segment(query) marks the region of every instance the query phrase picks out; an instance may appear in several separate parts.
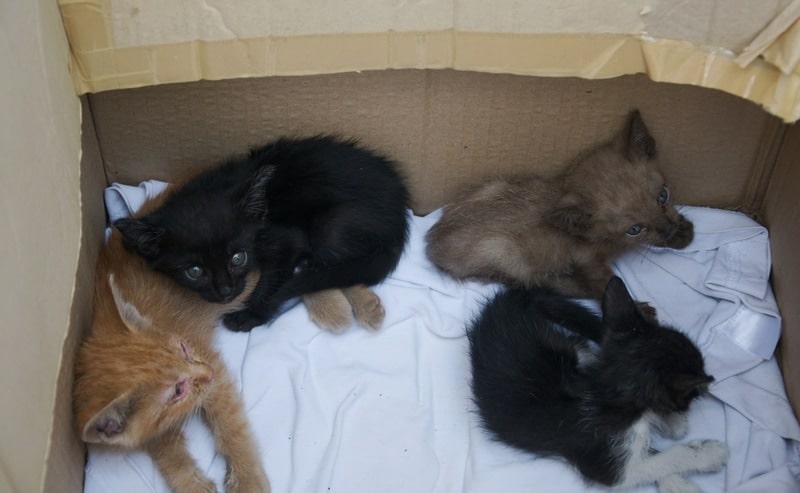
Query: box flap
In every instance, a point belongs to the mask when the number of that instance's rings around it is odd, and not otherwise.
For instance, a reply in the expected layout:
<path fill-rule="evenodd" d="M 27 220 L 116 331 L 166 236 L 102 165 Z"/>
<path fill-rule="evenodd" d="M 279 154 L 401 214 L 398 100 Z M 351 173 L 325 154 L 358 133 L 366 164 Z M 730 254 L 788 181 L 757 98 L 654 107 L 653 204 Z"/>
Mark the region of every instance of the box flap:
<path fill-rule="evenodd" d="M 46 0 L 21 2 L 4 2 L 0 19 L 0 63 L 7 70 L 0 79 L 0 145 L 3 155 L 0 177 L 3 189 L 0 211 L 0 281 L 3 285 L 0 300 L 0 344 L 4 351 L 0 363 L 0 377 L 4 399 L 0 411 L 3 445 L 0 449 L 0 491 L 42 492 L 48 454 L 63 453 L 68 444 L 52 435 L 54 419 L 70 422 L 70 412 L 55 417 L 57 377 L 63 367 L 61 357 L 68 328 L 81 234 L 79 178 L 80 146 L 80 109 L 66 68 L 68 48 L 56 5 Z M 80 488 L 81 471 L 72 469 L 70 478 L 62 468 L 57 480 L 62 492 Z"/>
<path fill-rule="evenodd" d="M 800 74 L 796 70 L 800 52 L 796 22 L 800 16 L 800 0 L 699 0 L 677 4 L 671 0 L 568 0 L 559 2 L 508 0 L 459 0 L 428 2 L 323 2 L 318 0 L 264 1 L 193 0 L 182 2 L 160 2 L 156 0 L 58 0 L 72 49 L 71 73 L 79 93 L 188 81 L 281 75 L 300 75 L 397 68 L 442 68 L 528 75 L 603 78 L 643 72 L 654 80 L 716 88 L 756 102 L 786 121 L 800 119 Z"/>

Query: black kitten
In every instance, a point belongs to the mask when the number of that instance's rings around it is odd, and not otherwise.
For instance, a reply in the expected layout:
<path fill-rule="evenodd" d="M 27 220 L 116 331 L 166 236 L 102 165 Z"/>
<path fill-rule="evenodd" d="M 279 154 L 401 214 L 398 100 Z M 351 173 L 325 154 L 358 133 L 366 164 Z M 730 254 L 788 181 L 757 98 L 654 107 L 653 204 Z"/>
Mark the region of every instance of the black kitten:
<path fill-rule="evenodd" d="M 487 304 L 469 331 L 473 375 L 472 388 L 483 424 L 498 440 L 532 453 L 562 458 L 578 469 L 586 479 L 609 486 L 630 486 L 658 482 L 661 491 L 699 491 L 681 475 L 693 472 L 720 471 L 728 459 L 727 445 L 712 439 L 678 444 L 660 453 L 650 449 L 651 429 L 669 438 L 682 438 L 688 432 L 686 412 L 691 402 L 702 393 L 713 379 L 705 373 L 702 354 L 688 338 L 674 329 L 658 325 L 653 316 L 640 310 L 618 277 L 611 278 L 602 297 L 602 319 L 577 303 L 544 289 L 513 289 L 502 292 Z"/>
<path fill-rule="evenodd" d="M 246 157 L 233 159 L 199 174 L 171 193 L 159 208 L 144 216 L 117 220 L 114 225 L 122 233 L 126 246 L 142 255 L 154 269 L 165 273 L 211 302 L 226 303 L 242 292 L 247 272 L 260 269 L 261 278 L 245 309 L 225 317 L 225 324 L 232 330 L 246 330 L 272 319 L 284 302 L 292 298 L 326 289 L 375 284 L 383 280 L 397 265 L 407 237 L 408 191 L 394 163 L 384 157 L 358 146 L 354 141 L 327 137 L 282 139 L 253 150 Z"/>

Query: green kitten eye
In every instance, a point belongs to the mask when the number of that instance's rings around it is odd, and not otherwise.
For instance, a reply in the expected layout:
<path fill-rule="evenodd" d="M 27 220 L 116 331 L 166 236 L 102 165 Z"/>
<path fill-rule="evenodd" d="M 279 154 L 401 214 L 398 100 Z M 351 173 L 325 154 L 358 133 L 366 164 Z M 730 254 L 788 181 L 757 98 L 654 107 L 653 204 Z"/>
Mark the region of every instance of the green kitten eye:
<path fill-rule="evenodd" d="M 192 280 L 197 280 L 203 276 L 204 270 L 199 266 L 195 265 L 188 268 L 184 271 L 187 277 Z"/>
<path fill-rule="evenodd" d="M 231 265 L 238 267 L 244 265 L 247 260 L 247 255 L 245 251 L 239 251 L 234 253 L 230 261 Z"/>
<path fill-rule="evenodd" d="M 632 236 L 636 236 L 640 234 L 643 228 L 639 225 L 637 224 L 632 226 L 626 231 L 627 235 Z"/>
<path fill-rule="evenodd" d="M 670 194 L 669 193 L 669 189 L 665 186 L 663 186 L 658 196 L 657 201 L 659 205 L 664 205 L 669 199 Z"/>

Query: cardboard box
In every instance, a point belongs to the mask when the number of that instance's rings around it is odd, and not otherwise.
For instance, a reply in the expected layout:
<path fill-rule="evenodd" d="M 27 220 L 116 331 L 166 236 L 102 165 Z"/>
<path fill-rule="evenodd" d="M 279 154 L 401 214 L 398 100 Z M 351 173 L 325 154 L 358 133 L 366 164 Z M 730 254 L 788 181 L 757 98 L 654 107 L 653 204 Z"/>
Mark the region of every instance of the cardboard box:
<path fill-rule="evenodd" d="M 640 107 L 664 157 L 665 173 L 678 202 L 742 210 L 764 222 L 770 229 L 773 252 L 773 284 L 785 321 L 779 355 L 787 388 L 796 409 L 800 409 L 800 272 L 794 249 L 800 240 L 800 132 L 746 99 L 699 86 L 653 82 L 650 78 L 715 87 L 756 101 L 787 120 L 799 108 L 791 52 L 768 44 L 786 69 L 768 66 L 767 56 L 741 69 L 731 56 L 693 59 L 701 50 L 668 41 L 669 49 L 618 33 L 594 38 L 577 31 L 566 37 L 539 32 L 476 32 L 472 17 L 436 21 L 425 32 L 385 34 L 420 13 L 411 12 L 381 26 L 383 36 L 357 30 L 270 38 L 269 60 L 283 63 L 247 73 L 257 62 L 218 72 L 220 57 L 208 55 L 210 75 L 202 70 L 190 77 L 222 79 L 100 92 L 78 98 L 72 83 L 82 62 L 75 52 L 109 41 L 70 21 L 71 8 L 110 8 L 110 1 L 60 2 L 73 48 L 71 54 L 57 5 L 50 1 L 4 3 L 0 31 L 9 37 L 0 46 L 4 75 L 0 77 L 2 162 L 1 276 L 3 285 L 0 373 L 5 397 L 0 416 L 2 430 L 0 491 L 81 491 L 85 453 L 73 429 L 70 403 L 72 364 L 76 347 L 90 317 L 93 268 L 105 224 L 101 190 L 112 181 L 134 183 L 147 178 L 169 179 L 279 135 L 333 132 L 354 136 L 401 161 L 409 178 L 416 212 L 422 215 L 452 199 L 460 186 L 491 174 L 531 168 L 552 173 L 578 152 L 613 135 L 631 108 Z M 787 2 L 764 2 L 774 8 L 755 27 L 730 42 L 740 55 L 747 54 L 747 40 L 762 35 Z M 247 45 L 224 39 L 201 42 L 207 51 L 234 49 Z M 668 59 L 685 64 L 700 63 L 709 77 L 693 79 L 693 69 L 682 74 Z M 545 74 L 614 77 L 601 80 L 535 77 L 546 65 L 553 70 Z M 157 82 L 187 80 L 180 72 L 170 72 L 167 58 Z M 584 70 L 605 51 L 590 51 L 614 45 L 607 63 Z M 111 87 L 153 84 L 154 78 L 124 84 L 115 78 Z M 143 56 L 167 56 L 168 51 L 150 47 Z M 480 2 L 465 2 L 480 19 Z M 173 39 L 174 61 L 185 60 Z M 642 70 L 650 75 L 615 76 Z M 348 53 L 348 63 L 331 55 Z M 661 22 L 660 30 L 681 24 Z M 124 60 L 111 56 L 118 70 Z M 230 78 L 269 74 L 266 78 Z"/>

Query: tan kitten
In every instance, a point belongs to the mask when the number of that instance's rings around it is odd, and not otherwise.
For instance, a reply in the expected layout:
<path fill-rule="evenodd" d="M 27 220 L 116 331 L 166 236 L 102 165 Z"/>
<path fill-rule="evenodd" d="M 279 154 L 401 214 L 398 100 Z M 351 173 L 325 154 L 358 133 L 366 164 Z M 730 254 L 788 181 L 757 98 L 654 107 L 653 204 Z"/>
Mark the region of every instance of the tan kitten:
<path fill-rule="evenodd" d="M 148 452 L 172 490 L 177 493 L 216 492 L 215 484 L 200 471 L 186 448 L 182 426 L 193 413 L 199 412 L 212 430 L 217 449 L 228 463 L 225 486 L 227 492 L 270 492 L 270 487 L 245 415 L 240 395 L 221 357 L 211 346 L 213 330 L 222 314 L 241 308 L 238 302 L 225 305 L 208 303 L 192 292 L 179 288 L 168 278 L 151 270 L 141 259 L 124 249 L 118 232 L 114 232 L 99 257 L 96 271 L 93 321 L 90 333 L 80 348 L 75 369 L 74 404 L 77 427 L 84 441 L 116 447 L 124 450 L 141 449 Z M 245 299 L 258 280 L 255 274 L 240 299 Z"/>
<path fill-rule="evenodd" d="M 630 115 L 624 130 L 614 139 L 552 178 L 526 175 L 495 179 L 483 184 L 459 201 L 445 207 L 442 217 L 427 234 L 427 255 L 440 269 L 459 279 L 472 278 L 521 286 L 547 285 L 568 295 L 600 298 L 611 275 L 610 265 L 614 258 L 642 243 L 681 249 L 693 240 L 693 225 L 675 210 L 670 201 L 669 191 L 658 165 L 655 143 L 637 110 Z"/>

